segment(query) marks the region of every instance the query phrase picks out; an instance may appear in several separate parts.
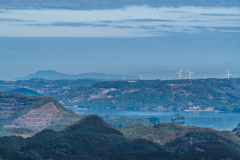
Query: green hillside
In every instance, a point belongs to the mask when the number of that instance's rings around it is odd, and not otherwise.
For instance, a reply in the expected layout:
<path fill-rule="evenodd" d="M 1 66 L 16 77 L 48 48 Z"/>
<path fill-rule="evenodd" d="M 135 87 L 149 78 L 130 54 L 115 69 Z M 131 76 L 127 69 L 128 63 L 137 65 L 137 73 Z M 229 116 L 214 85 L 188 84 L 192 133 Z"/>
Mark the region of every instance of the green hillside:
<path fill-rule="evenodd" d="M 190 151 L 191 150 L 197 150 L 201 152 L 207 151 L 225 155 L 239 155 L 240 153 L 240 144 L 234 141 L 224 137 L 214 132 L 204 132 L 200 133 L 196 132 L 190 132 L 184 136 L 173 141 L 165 145 L 165 147 L 175 153 L 185 153 Z M 192 138 L 192 146 L 190 143 L 190 138 Z"/>
<path fill-rule="evenodd" d="M 152 141 L 161 145 L 164 145 L 173 141 L 178 138 L 182 137 L 191 132 L 205 133 L 206 132 L 213 132 L 228 139 L 237 143 L 240 144 L 240 139 L 231 132 L 229 131 L 219 131 L 208 128 L 203 127 L 187 126 L 182 126 L 181 124 L 175 123 L 159 123 L 161 124 L 156 124 L 152 126 L 138 125 L 121 128 L 117 128 L 124 136 L 137 139 L 138 138 L 142 138 L 147 140 Z"/>
<path fill-rule="evenodd" d="M 98 83 L 90 87 L 80 88 L 64 93 L 59 93 L 52 96 L 61 101 L 67 105 L 78 105 L 82 107 L 103 109 L 108 108 L 117 109 L 132 109 L 139 110 L 139 109 L 164 111 L 169 110 L 208 110 L 213 111 L 215 110 L 240 112 L 240 79 L 198 79 L 196 80 L 171 80 L 167 81 L 155 80 L 143 80 L 134 82 L 122 81 L 110 81 Z"/>
<path fill-rule="evenodd" d="M 159 124 L 153 126 L 135 125 L 137 126 L 125 127 L 133 130 L 130 132 L 140 135 L 146 135 L 149 131 L 153 133 L 156 129 L 161 128 L 157 134 L 160 136 L 161 131 L 166 135 L 171 136 L 174 131 L 177 134 L 184 132 L 180 137 L 166 143 L 162 146 L 158 144 L 139 137 L 132 138 L 126 137 L 117 130 L 113 128 L 99 117 L 95 115 L 89 115 L 70 125 L 58 132 L 50 129 L 45 129 L 31 137 L 25 139 L 19 136 L 0 137 L 0 158 L 11 160 L 26 160 L 47 159 L 70 160 L 100 160 L 98 159 L 111 160 L 113 159 L 118 160 L 165 160 L 169 159 L 174 160 L 200 160 L 204 159 L 211 160 L 219 159 L 226 160 L 233 160 L 238 159 L 240 154 L 239 149 L 239 138 L 234 135 L 227 132 L 226 131 L 222 132 L 200 128 L 194 131 L 192 127 L 189 132 L 188 128 L 184 128 L 179 124 L 168 123 L 163 126 Z M 193 145 L 189 145 L 189 138 L 193 136 Z M 154 130 L 150 130 L 151 126 Z"/>

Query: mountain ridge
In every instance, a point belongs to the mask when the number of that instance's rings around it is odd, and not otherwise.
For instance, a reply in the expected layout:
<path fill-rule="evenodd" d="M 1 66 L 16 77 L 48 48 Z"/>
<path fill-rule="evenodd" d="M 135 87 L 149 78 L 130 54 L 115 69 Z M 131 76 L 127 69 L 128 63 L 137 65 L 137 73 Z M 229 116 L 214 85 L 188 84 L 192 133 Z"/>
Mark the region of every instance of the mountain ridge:
<path fill-rule="evenodd" d="M 88 73 L 72 74 L 66 74 L 52 70 L 42 70 L 44 71 L 39 71 L 35 73 L 31 74 L 28 75 L 22 78 L 17 78 L 14 80 L 26 80 L 38 78 L 43 79 L 51 80 L 66 79 L 83 79 L 87 78 L 98 79 L 106 79 L 110 80 L 119 79 L 117 80 L 123 79 L 123 75 L 113 74 L 98 73 L 92 72 Z M 129 79 L 135 79 L 140 77 L 132 76 L 127 76 L 124 78 Z"/>

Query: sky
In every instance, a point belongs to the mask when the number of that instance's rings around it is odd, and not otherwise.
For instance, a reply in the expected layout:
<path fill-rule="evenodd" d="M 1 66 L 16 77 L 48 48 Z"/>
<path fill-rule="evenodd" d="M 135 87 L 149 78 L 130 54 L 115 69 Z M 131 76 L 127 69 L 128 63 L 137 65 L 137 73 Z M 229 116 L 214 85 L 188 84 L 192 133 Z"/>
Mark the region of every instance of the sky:
<path fill-rule="evenodd" d="M 54 70 L 65 73 L 74 74 L 91 72 L 112 73 L 117 74 L 146 71 L 174 70 L 189 69 L 198 72 L 206 71 L 209 72 L 219 72 L 229 69 L 235 72 L 240 72 L 240 3 L 234 0 L 224 1 L 212 0 L 207 3 L 203 1 L 194 2 L 193 0 L 167 1 L 162 0 L 162 4 L 153 1 L 149 1 L 145 3 L 140 4 L 136 1 L 101 1 L 102 3 L 95 2 L 94 0 L 86 1 L 87 5 L 82 1 L 59 1 L 59 5 L 53 0 L 49 3 L 46 1 L 32 1 L 30 0 L 14 2 L 14 0 L 9 2 L 2 0 L 0 4 L 0 79 L 6 80 L 10 80 L 17 77 L 22 77 L 40 70 Z"/>

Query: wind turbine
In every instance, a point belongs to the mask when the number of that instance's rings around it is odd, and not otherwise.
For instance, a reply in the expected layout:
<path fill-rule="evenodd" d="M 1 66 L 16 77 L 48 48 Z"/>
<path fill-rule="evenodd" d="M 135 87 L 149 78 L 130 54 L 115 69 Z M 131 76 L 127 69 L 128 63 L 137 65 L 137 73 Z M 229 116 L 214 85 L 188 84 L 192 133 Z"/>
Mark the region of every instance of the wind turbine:
<path fill-rule="evenodd" d="M 140 80 L 141 80 L 141 78 L 143 77 L 139 76 Z"/>
<path fill-rule="evenodd" d="M 229 77 L 232 76 L 229 72 L 229 68 L 228 70 L 228 74 L 226 75 L 228 78 L 229 81 Z"/>
<path fill-rule="evenodd" d="M 182 75 L 181 76 L 182 70 L 178 73 L 177 71 L 176 74 L 179 74 L 179 79 L 181 79 Z"/>
<path fill-rule="evenodd" d="M 195 73 L 194 72 L 190 72 L 188 69 L 189 75 L 189 79 L 191 79 L 191 75 Z"/>

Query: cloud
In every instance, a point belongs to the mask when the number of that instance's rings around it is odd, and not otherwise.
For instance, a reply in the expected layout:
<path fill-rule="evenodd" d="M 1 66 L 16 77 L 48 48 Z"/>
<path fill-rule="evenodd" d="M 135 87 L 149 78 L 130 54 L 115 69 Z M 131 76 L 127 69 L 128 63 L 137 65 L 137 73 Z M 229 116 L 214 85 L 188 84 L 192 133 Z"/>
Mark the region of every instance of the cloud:
<path fill-rule="evenodd" d="M 234 32 L 232 33 L 240 32 L 240 30 L 217 30 L 220 32 Z"/>
<path fill-rule="evenodd" d="M 235 15 L 240 15 L 240 8 L 214 8 L 192 7 L 184 7 L 174 8 L 170 7 L 154 8 L 150 8 L 146 6 L 135 6 L 133 7 L 128 7 L 124 9 L 104 10 L 99 10 L 89 11 L 48 9 L 36 10 L 8 10 L 8 12 L 0 14 L 0 21 L 4 21 L 4 23 L 0 23 L 0 36 L 17 35 L 26 36 L 40 36 L 47 35 L 52 37 L 57 36 L 69 36 L 86 37 L 90 36 L 117 37 L 121 36 L 128 37 L 154 36 L 163 35 L 158 32 L 167 33 L 195 33 L 214 32 L 212 31 L 220 32 L 223 30 L 226 32 L 238 31 L 240 26 L 239 22 L 240 18 Z M 212 15 L 219 15 L 217 16 L 210 16 Z M 11 33 L 9 31 L 11 27 Z"/>
<path fill-rule="evenodd" d="M 129 19 L 124 21 L 129 21 L 142 22 L 175 22 L 175 20 L 159 19 Z"/>
<path fill-rule="evenodd" d="M 13 21 L 18 22 L 23 22 L 23 20 L 18 19 L 14 19 L 8 18 L 10 19 L 6 18 L 0 18 L 0 22 L 5 22 L 3 21 L 8 22 L 15 22 Z"/>
<path fill-rule="evenodd" d="M 211 14 L 203 13 L 199 15 L 210 16 L 240 16 L 240 14 Z"/>
<path fill-rule="evenodd" d="M 131 28 L 132 29 L 137 27 L 128 26 L 126 25 L 124 26 L 113 26 L 111 27 L 118 28 L 123 28 L 121 29 L 127 28 Z"/>
<path fill-rule="evenodd" d="M 75 9 L 86 10 L 107 9 L 112 9 L 123 8 L 127 6 L 140 5 L 147 5 L 153 7 L 169 7 L 192 6 L 213 7 L 240 7 L 240 2 L 237 0 L 207 0 L 209 1 L 203 0 L 140 0 L 142 1 L 136 0 L 127 0 L 129 1 L 123 0 L 86 0 L 60 0 L 62 1 L 56 0 L 51 0 L 51 4 L 49 1 L 45 0 L 23 0 L 25 1 L 14 0 L 8 1 L 10 0 L 1 0 L 0 2 L 0 6 L 2 6 L 2 8 L 11 8 L 24 9 L 39 8 L 37 9 L 45 8 L 54 9 L 52 8 L 65 9 Z"/>
<path fill-rule="evenodd" d="M 74 22 L 70 23 L 66 22 L 58 22 L 56 23 L 51 24 L 49 25 L 56 26 L 66 26 L 81 27 L 85 26 L 100 27 L 109 27 L 109 25 L 104 24 L 100 24 L 86 23 L 82 23 Z"/>

